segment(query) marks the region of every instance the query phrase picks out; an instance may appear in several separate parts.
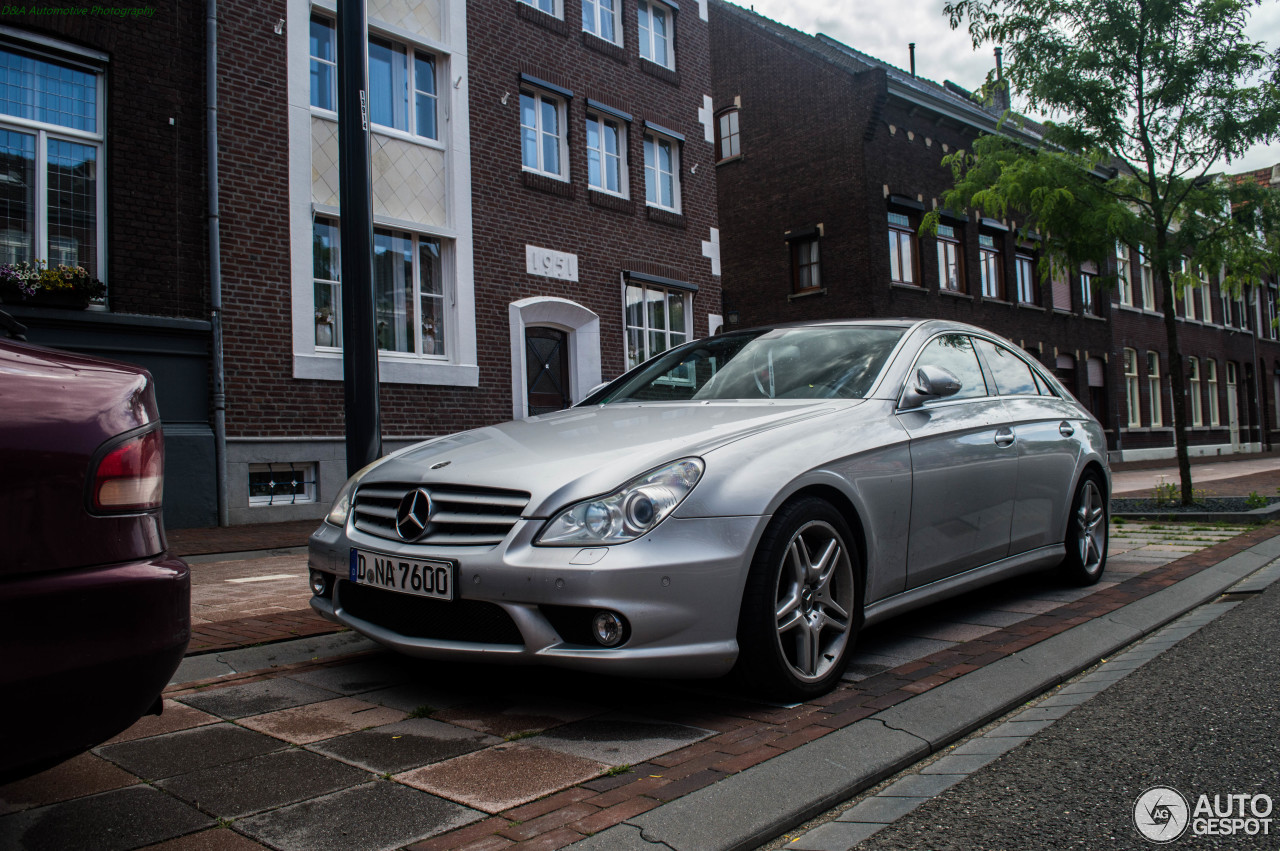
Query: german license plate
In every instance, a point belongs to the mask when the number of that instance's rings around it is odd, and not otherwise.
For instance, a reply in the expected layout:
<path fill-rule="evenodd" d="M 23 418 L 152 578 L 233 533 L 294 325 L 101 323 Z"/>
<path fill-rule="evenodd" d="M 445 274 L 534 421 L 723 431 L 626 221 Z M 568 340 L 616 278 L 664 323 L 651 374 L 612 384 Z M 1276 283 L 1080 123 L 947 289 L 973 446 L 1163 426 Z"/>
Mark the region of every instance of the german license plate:
<path fill-rule="evenodd" d="M 350 552 L 349 581 L 357 584 L 377 587 L 401 593 L 446 600 L 454 600 L 454 564 L 447 562 L 408 559 L 387 554 L 365 551 L 352 548 Z"/>

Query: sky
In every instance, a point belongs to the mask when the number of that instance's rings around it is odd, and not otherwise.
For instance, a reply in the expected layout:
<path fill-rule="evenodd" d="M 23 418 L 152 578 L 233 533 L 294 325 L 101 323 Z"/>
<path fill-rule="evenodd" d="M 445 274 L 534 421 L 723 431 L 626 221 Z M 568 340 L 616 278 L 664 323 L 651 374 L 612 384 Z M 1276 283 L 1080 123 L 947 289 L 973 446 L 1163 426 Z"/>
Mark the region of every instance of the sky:
<path fill-rule="evenodd" d="M 948 79 L 972 91 L 982 84 L 995 61 L 991 45 L 975 53 L 965 28 L 953 32 L 943 11 L 945 0 L 890 0 L 886 2 L 831 2 L 827 0 L 732 0 L 745 7 L 808 34 L 824 33 L 847 45 L 907 71 L 910 65 L 909 43 L 916 43 L 916 74 L 941 84 Z M 1280 0 L 1264 0 L 1253 10 L 1248 31 L 1251 38 L 1265 43 L 1272 52 L 1280 45 Z M 1257 146 L 1235 161 L 1219 165 L 1221 170 L 1236 173 L 1280 165 L 1280 139 L 1267 146 Z"/>

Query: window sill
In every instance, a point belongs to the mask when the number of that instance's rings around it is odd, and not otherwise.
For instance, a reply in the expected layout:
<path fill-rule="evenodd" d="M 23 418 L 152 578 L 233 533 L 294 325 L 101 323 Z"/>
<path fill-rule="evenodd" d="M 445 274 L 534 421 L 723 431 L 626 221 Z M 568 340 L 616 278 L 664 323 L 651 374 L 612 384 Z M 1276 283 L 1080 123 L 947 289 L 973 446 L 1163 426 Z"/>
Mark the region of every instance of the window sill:
<path fill-rule="evenodd" d="M 649 220 L 664 225 L 683 229 L 687 227 L 686 219 L 682 214 L 661 208 L 650 206 L 646 206 L 646 215 Z"/>
<path fill-rule="evenodd" d="M 628 59 L 626 51 L 623 47 L 584 30 L 582 34 L 582 42 L 585 47 L 615 60 L 625 65 Z"/>
<path fill-rule="evenodd" d="M 1026 309 L 1041 312 L 1045 312 L 1045 307 L 1033 303 L 1025 302 L 1018 302 L 1015 306 L 1020 309 Z"/>
<path fill-rule="evenodd" d="M 891 281 L 891 288 L 904 291 L 917 292 L 923 294 L 927 292 L 922 285 L 915 284 L 897 281 Z"/>
<path fill-rule="evenodd" d="M 718 167 L 742 161 L 744 157 L 741 153 L 721 159 L 716 162 L 716 166 Z"/>
<path fill-rule="evenodd" d="M 641 56 L 639 64 L 642 71 L 649 75 L 672 85 L 677 86 L 681 85 L 681 78 L 679 73 L 674 70 L 658 64 Z"/>
<path fill-rule="evenodd" d="M 380 354 L 378 367 L 380 383 L 393 384 L 430 385 L 478 387 L 479 370 L 477 365 L 451 364 L 438 361 L 414 360 L 405 357 Z M 343 381 L 343 359 L 340 351 L 324 353 L 294 353 L 293 378 L 300 379 Z"/>
<path fill-rule="evenodd" d="M 628 215 L 635 215 L 635 202 L 631 199 L 594 189 L 588 188 L 588 200 L 592 205 Z"/>
<path fill-rule="evenodd" d="M 526 3 L 515 0 L 517 16 L 524 20 L 535 24 L 563 36 L 568 36 L 569 28 L 565 20 L 554 16 Z"/>
<path fill-rule="evenodd" d="M 983 296 L 981 300 L 981 304 L 990 304 L 1008 307 L 1013 307 L 1014 305 L 1009 302 L 999 298 L 991 296 Z"/>
<path fill-rule="evenodd" d="M 1080 315 L 1084 319 L 1101 322 L 1105 322 L 1107 321 L 1105 317 L 1096 314 L 1088 313 L 1084 313 Z"/>
<path fill-rule="evenodd" d="M 817 296 L 823 296 L 827 294 L 827 288 L 816 287 L 788 294 L 787 298 L 788 302 L 801 299 Z"/>
<path fill-rule="evenodd" d="M 522 174 L 523 185 L 528 188 L 571 199 L 575 198 L 574 186 L 567 181 L 535 172 L 524 170 Z"/>
<path fill-rule="evenodd" d="M 938 290 L 938 294 L 944 296 L 972 301 L 974 296 L 964 291 L 939 288 Z"/>

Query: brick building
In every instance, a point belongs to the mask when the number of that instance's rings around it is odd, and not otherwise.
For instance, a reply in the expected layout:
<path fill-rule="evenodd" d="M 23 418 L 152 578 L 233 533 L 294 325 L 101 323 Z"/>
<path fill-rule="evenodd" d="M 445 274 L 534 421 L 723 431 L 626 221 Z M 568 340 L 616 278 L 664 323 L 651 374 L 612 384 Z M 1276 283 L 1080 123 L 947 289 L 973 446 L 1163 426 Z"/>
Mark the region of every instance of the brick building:
<path fill-rule="evenodd" d="M 210 424 L 210 352 L 205 175 L 205 32 L 203 3 L 160 0 L 143 5 L 125 0 L 61 3 L 35 13 L 8 5 L 0 19 L 0 154 L 4 159 L 0 236 L 0 263 L 41 260 L 51 264 L 79 265 L 108 285 L 105 298 L 81 311 L 10 299 L 2 308 L 28 327 L 29 341 L 142 364 L 155 376 L 160 413 L 165 424 L 167 464 L 166 502 L 170 525 L 207 524 L 215 511 L 214 435 Z"/>
<path fill-rule="evenodd" d="M 1083 268 L 1060 280 L 1039 280 L 1036 241 L 1018 238 L 1018 221 L 986 219 L 977 211 L 943 211 L 937 237 L 917 235 L 922 215 L 936 209 L 952 178 L 939 160 L 984 133 L 1003 132 L 1034 141 L 1035 125 L 996 127 L 1003 105 L 985 107 L 955 83 L 936 84 L 821 35 L 810 36 L 723 1 L 712 0 L 712 57 L 725 313 L 730 324 L 838 317 L 928 316 L 960 320 L 991 329 L 1015 341 L 1052 368 L 1102 422 L 1116 459 L 1173 456 L 1167 345 L 1150 272 L 1136 252 L 1118 251 L 1109 269 Z M 1258 450 L 1280 438 L 1276 430 L 1279 385 L 1273 285 L 1240 301 L 1220 298 L 1216 280 L 1209 278 L 1180 306 L 1181 338 L 1190 373 L 1192 453 L 1205 454 Z M 1093 279 L 1126 263 L 1131 284 L 1114 293 L 1100 289 Z"/>

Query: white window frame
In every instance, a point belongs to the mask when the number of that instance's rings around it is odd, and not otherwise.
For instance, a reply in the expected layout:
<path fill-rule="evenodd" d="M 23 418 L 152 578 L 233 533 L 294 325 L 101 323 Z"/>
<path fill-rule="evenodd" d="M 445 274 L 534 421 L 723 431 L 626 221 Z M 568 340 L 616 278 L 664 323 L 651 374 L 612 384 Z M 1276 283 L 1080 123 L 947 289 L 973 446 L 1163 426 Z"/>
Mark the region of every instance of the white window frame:
<path fill-rule="evenodd" d="M 1098 307 L 1095 290 L 1095 276 L 1082 270 L 1079 275 L 1079 282 L 1083 314 L 1094 316 L 1098 315 Z"/>
<path fill-rule="evenodd" d="M 1132 275 L 1132 264 L 1128 246 L 1121 242 L 1116 242 L 1116 255 L 1119 299 L 1121 306 L 1134 307 L 1134 293 Z"/>
<path fill-rule="evenodd" d="M 1201 313 L 1202 318 L 1205 323 L 1213 323 L 1212 304 L 1212 296 L 1209 278 L 1203 267 L 1198 267 L 1197 271 L 1199 280 L 1199 293 Z"/>
<path fill-rule="evenodd" d="M 735 106 L 725 110 L 717 116 L 717 136 L 716 140 L 718 161 L 724 161 L 741 156 L 740 125 L 739 108 Z"/>
<path fill-rule="evenodd" d="M 1280 291 L 1274 283 L 1264 289 L 1266 304 L 1265 322 L 1266 328 L 1264 336 L 1268 339 L 1276 340 L 1280 331 L 1277 327 L 1277 301 L 1280 297 Z"/>
<path fill-rule="evenodd" d="M 108 284 L 107 267 L 106 188 L 105 97 L 105 55 L 51 42 L 71 54 L 85 57 L 83 61 L 52 55 L 35 44 L 4 45 L 8 52 L 29 57 L 39 61 L 93 75 L 95 79 L 95 99 L 94 131 L 81 130 L 35 119 L 0 114 L 0 128 L 34 138 L 33 183 L 31 188 L 33 203 L 29 263 L 41 258 L 55 267 L 61 260 L 55 254 L 49 219 L 49 144 L 51 140 L 79 145 L 93 149 L 95 165 L 94 191 L 95 243 L 90 275 Z"/>
<path fill-rule="evenodd" d="M 960 239 L 956 234 L 954 226 L 939 224 L 937 234 L 937 250 L 939 285 L 940 290 L 958 293 L 964 291 L 964 272 Z M 949 273 L 952 269 L 955 273 L 954 277 Z"/>
<path fill-rule="evenodd" d="M 394 50 L 402 51 L 405 58 L 404 79 L 393 80 L 393 87 L 398 91 L 403 91 L 405 100 L 394 105 L 393 109 L 398 115 L 402 113 L 405 127 L 376 123 L 372 114 L 372 78 L 370 82 L 370 124 L 377 132 L 416 142 L 426 141 L 440 145 L 444 118 L 441 107 L 441 79 L 448 79 L 445 56 L 425 44 L 369 28 L 369 40 L 377 39 L 391 44 Z M 312 104 L 311 108 L 314 113 L 337 120 L 337 59 L 331 62 L 310 54 L 308 27 L 308 71 L 312 62 L 321 62 L 329 68 L 334 101 L 332 108 Z M 435 136 L 418 135 L 417 96 L 420 92 L 429 96 L 434 110 Z M 417 74 L 417 53 L 431 58 L 434 74 L 431 93 L 421 89 Z M 311 16 L 309 23 L 325 23 L 334 34 L 334 43 L 336 52 L 336 21 L 317 9 Z M 309 101 L 315 94 L 309 91 Z"/>
<path fill-rule="evenodd" d="M 909 216 L 905 213 L 889 211 L 887 215 L 890 270 L 890 282 L 914 286 L 921 285 L 916 279 L 917 268 L 916 246 L 916 235 Z"/>
<path fill-rule="evenodd" d="M 1206 358 L 1205 363 L 1208 400 L 1209 426 L 1214 427 L 1220 426 L 1220 416 L 1218 394 L 1217 361 L 1211 358 Z"/>
<path fill-rule="evenodd" d="M 518 0 L 523 3 L 544 13 L 563 20 L 563 11 L 562 0 Z"/>
<path fill-rule="evenodd" d="M 622 0 L 582 0 L 583 31 L 612 44 L 623 46 L 622 7 Z M 602 25 L 606 19 L 612 22 L 614 37 L 610 38 L 601 33 Z M 613 7 L 611 11 L 604 8 L 605 2 L 612 3 Z"/>
<path fill-rule="evenodd" d="M 1187 371 L 1189 394 L 1191 405 L 1191 424 L 1196 427 L 1203 426 L 1203 418 L 1201 392 L 1201 381 L 1199 365 L 1199 359 L 1195 357 L 1190 357 L 1187 362 L 1189 367 Z"/>
<path fill-rule="evenodd" d="M 1182 287 L 1183 318 L 1193 321 L 1198 321 L 1197 298 L 1196 288 L 1193 283 L 1187 282 Z M 1184 256 L 1181 260 L 1181 272 L 1185 275 L 1189 274 L 1189 261 Z"/>
<path fill-rule="evenodd" d="M 1003 300 L 1002 255 L 995 237 L 989 234 L 979 234 L 979 257 L 982 291 L 984 299 Z"/>
<path fill-rule="evenodd" d="M 567 126 L 566 122 L 568 110 L 566 100 L 562 97 L 535 87 L 525 87 L 520 90 L 521 152 L 522 170 L 529 172 L 539 174 L 565 182 L 569 181 Z M 547 169 L 545 161 L 544 137 L 551 137 L 557 139 L 559 158 L 558 170 Z M 527 130 L 532 130 L 535 135 L 536 164 L 532 166 L 524 162 L 524 138 Z M 544 126 L 544 105 L 553 105 L 557 118 L 558 132 L 554 133 L 548 131 Z M 524 98 L 531 98 L 534 102 L 534 125 L 524 124 Z"/>
<path fill-rule="evenodd" d="M 657 0 L 637 0 L 637 35 L 639 55 L 642 59 L 671 70 L 675 70 L 675 52 L 676 12 L 675 8 Z M 665 61 L 658 59 L 656 53 L 659 37 L 651 23 L 655 15 L 664 16 L 666 23 L 666 33 L 662 37 L 662 45 L 665 49 Z"/>
<path fill-rule="evenodd" d="M 629 197 L 627 152 L 628 148 L 627 123 L 620 118 L 595 111 L 587 111 L 587 125 L 597 123 L 600 148 L 592 148 L 589 143 L 590 135 L 588 131 L 586 145 L 588 161 L 588 185 L 593 190 L 623 198 Z M 618 190 L 613 190 L 604 185 L 598 185 L 591 182 L 590 171 L 591 154 L 595 154 L 601 164 L 600 171 L 603 180 L 606 174 L 605 166 L 610 157 L 604 146 L 604 128 L 607 124 L 614 126 L 617 131 L 617 154 L 612 157 L 615 162 L 615 168 L 618 180 Z"/>
<path fill-rule="evenodd" d="M 1158 428 L 1163 426 L 1162 389 L 1161 390 L 1159 353 L 1154 351 L 1147 351 L 1147 380 L 1150 398 L 1150 424 L 1152 428 Z"/>
<path fill-rule="evenodd" d="M 1141 426 L 1141 418 L 1139 388 L 1139 381 L 1137 369 L 1136 350 L 1126 347 L 1123 351 L 1124 361 L 1124 369 L 1127 403 L 1127 424 L 1129 428 L 1137 428 Z"/>
<path fill-rule="evenodd" d="M 681 145 L 679 140 L 648 128 L 644 134 L 646 202 L 647 206 L 680 214 L 682 209 L 681 190 Z M 666 172 L 661 169 L 657 156 L 658 147 L 665 144 L 671 148 L 671 172 Z M 671 178 L 672 204 L 669 206 L 661 202 L 661 184 L 656 181 L 665 176 Z M 658 187 L 657 201 L 650 200 L 650 187 Z M 653 153 L 651 166 L 651 149 Z"/>
<path fill-rule="evenodd" d="M 692 291 L 676 287 L 666 287 L 634 278 L 628 280 L 624 277 L 622 289 L 623 355 L 626 369 L 642 363 L 655 355 L 691 340 L 693 331 Z M 649 311 L 645 308 L 640 311 L 641 325 L 630 323 L 627 313 L 627 288 L 641 289 L 642 304 L 648 304 L 649 293 L 661 292 L 667 301 L 672 295 L 681 297 L 683 304 L 684 329 L 678 330 L 670 327 L 659 329 L 650 327 Z M 666 344 L 664 348 L 650 351 L 650 333 L 661 333 Z M 637 352 L 630 351 L 629 332 L 639 332 L 640 348 Z M 682 335 L 683 339 L 673 340 L 673 333 Z M 664 315 L 668 314 L 664 307 Z"/>
<path fill-rule="evenodd" d="M 1015 254 L 1015 267 L 1017 290 L 1017 302 L 1023 304 L 1035 304 L 1034 258 L 1024 254 Z"/>
<path fill-rule="evenodd" d="M 1151 263 L 1146 253 L 1145 247 L 1139 247 L 1141 290 L 1143 300 L 1142 309 L 1149 311 L 1156 311 L 1156 306 L 1154 276 L 1154 271 Z"/>

